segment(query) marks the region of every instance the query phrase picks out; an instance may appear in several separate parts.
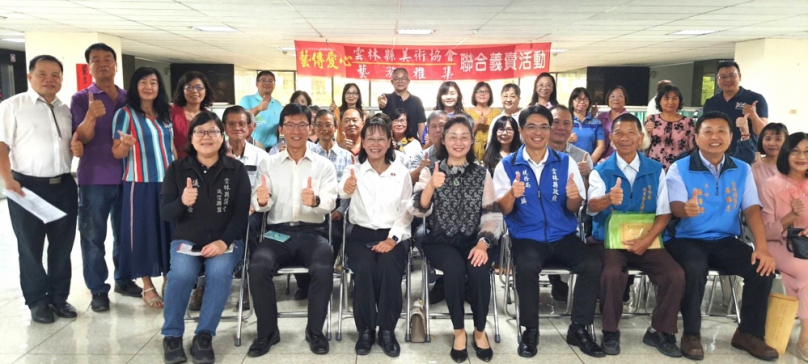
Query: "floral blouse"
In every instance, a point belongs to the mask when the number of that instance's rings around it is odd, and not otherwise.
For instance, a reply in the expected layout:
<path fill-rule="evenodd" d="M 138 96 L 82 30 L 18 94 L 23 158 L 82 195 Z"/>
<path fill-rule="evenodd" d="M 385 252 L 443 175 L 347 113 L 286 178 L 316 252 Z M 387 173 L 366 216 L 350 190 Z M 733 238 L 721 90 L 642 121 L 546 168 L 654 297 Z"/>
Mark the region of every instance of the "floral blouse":
<path fill-rule="evenodd" d="M 679 120 L 675 122 L 669 122 L 662 119 L 661 114 L 655 114 L 650 119 L 655 123 L 650 137 L 651 141 L 647 156 L 652 159 L 662 163 L 665 170 L 674 162 L 677 156 L 684 152 L 692 150 L 696 147 L 695 142 L 695 130 L 693 120 L 689 117 L 683 117 Z"/>

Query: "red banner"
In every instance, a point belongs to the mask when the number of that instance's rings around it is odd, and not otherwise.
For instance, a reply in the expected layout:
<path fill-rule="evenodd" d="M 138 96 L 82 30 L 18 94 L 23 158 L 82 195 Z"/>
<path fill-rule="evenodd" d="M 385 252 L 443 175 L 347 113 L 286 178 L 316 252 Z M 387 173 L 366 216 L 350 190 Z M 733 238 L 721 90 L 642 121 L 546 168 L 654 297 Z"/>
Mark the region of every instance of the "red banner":
<path fill-rule="evenodd" d="M 93 81 L 90 73 L 88 64 L 76 64 L 77 87 L 77 91 L 83 90 L 91 85 Z"/>
<path fill-rule="evenodd" d="M 295 41 L 297 73 L 302 76 L 339 77 L 361 79 L 390 79 L 394 69 L 400 67 L 407 69 L 411 80 L 458 80 L 469 79 L 481 81 L 487 80 L 517 78 L 536 75 L 549 71 L 551 43 L 514 44 L 504 45 L 434 46 L 400 46 L 357 44 L 347 44 Z"/>

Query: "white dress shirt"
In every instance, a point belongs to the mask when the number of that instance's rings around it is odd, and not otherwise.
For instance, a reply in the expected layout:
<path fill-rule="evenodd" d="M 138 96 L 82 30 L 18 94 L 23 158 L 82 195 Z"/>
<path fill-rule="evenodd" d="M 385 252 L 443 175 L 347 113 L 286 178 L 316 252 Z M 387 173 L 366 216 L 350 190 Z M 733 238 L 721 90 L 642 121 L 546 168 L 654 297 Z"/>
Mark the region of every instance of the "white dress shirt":
<path fill-rule="evenodd" d="M 256 212 L 267 212 L 267 224 L 276 224 L 293 222 L 316 223 L 321 223 L 325 220 L 325 216 L 335 208 L 337 183 L 335 170 L 333 164 L 326 158 L 306 149 L 305 155 L 297 163 L 288 155 L 288 150 L 272 155 L 259 165 L 258 169 L 259 181 L 262 176 L 266 177 L 270 195 L 267 205 L 262 207 L 258 205 L 255 187 L 252 195 L 252 203 Z M 315 195 L 320 198 L 320 204 L 316 207 L 310 207 L 302 204 L 301 196 L 302 190 L 306 188 L 310 176 Z M 256 185 L 260 186 L 261 182 Z"/>
<path fill-rule="evenodd" d="M 671 213 L 668 195 L 665 172 L 662 169 L 658 184 L 656 206 L 656 214 L 657 216 Z M 637 155 L 630 164 L 628 163 L 615 152 L 617 166 L 627 179 L 632 187 L 640 168 L 640 159 Z M 607 194 L 605 183 L 600 176 L 597 170 L 593 170 L 590 174 L 589 179 L 589 186 L 588 195 L 590 199 L 601 197 Z M 592 212 L 587 207 L 587 213 L 592 216 L 598 215 Z M 626 196 L 624 196 L 624 201 L 626 200 Z"/>
<path fill-rule="evenodd" d="M 495 168 L 494 177 L 494 182 L 495 192 L 498 200 L 504 196 L 511 189 L 513 181 L 509 178 L 501 161 Z M 572 157 L 567 157 L 569 163 L 568 172 L 573 174 L 573 180 L 577 187 L 580 195 L 582 199 L 586 199 L 586 191 L 585 186 L 576 162 Z M 546 163 L 550 152 L 549 147 L 540 162 L 536 162 L 531 159 L 526 149 L 523 152 L 523 157 L 528 163 L 536 178 L 536 182 L 540 183 L 541 179 L 541 174 Z M 521 181 L 524 181 L 525 176 L 521 176 Z M 569 176 L 564 176 L 565 180 L 568 180 Z"/>
<path fill-rule="evenodd" d="M 69 108 L 57 98 L 52 103 L 52 109 L 42 97 L 31 88 L 26 92 L 13 96 L 0 103 L 0 141 L 6 144 L 10 149 L 10 164 L 13 171 L 26 175 L 36 177 L 53 177 L 69 173 L 73 156 L 70 147 L 72 136 L 72 118 Z"/>
<path fill-rule="evenodd" d="M 241 156 L 236 156 L 236 159 L 243 163 L 247 167 L 250 183 L 252 188 L 256 188 L 260 182 L 258 176 L 258 167 L 263 161 L 269 158 L 268 153 L 262 149 L 255 146 L 250 143 L 246 143 L 245 147 Z"/>
<path fill-rule="evenodd" d="M 347 166 L 338 187 L 339 196 L 344 200 L 351 199 L 348 217 L 350 223 L 373 230 L 390 229 L 388 237 L 395 238 L 397 243 L 410 237 L 410 225 L 413 218 L 406 208 L 411 199 L 413 186 L 408 169 L 403 164 L 392 162 L 385 171 L 380 174 L 373 169 L 368 161 L 359 165 L 351 165 Z M 351 170 L 355 173 L 357 181 L 357 187 L 353 194 L 344 193 L 344 186 L 347 179 L 351 177 Z"/>

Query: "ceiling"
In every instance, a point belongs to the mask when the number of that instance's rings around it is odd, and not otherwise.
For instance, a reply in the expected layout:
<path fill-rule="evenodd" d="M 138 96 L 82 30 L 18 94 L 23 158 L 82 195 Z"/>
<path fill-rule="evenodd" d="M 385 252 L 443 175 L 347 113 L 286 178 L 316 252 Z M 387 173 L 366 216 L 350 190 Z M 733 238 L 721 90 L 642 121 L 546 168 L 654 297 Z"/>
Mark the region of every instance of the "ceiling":
<path fill-rule="evenodd" d="M 293 47 L 293 40 L 388 44 L 439 44 L 443 45 L 542 42 L 553 42 L 553 48 L 568 50 L 554 56 L 551 63 L 553 72 L 583 67 L 627 64 L 658 65 L 734 56 L 734 42 L 762 38 L 808 38 L 808 0 L 683 0 L 669 1 L 647 0 L 142 0 L 0 0 L 0 38 L 21 38 L 25 31 L 98 32 L 121 37 L 123 53 L 149 59 L 170 62 L 204 62 L 231 63 L 251 69 L 295 69 L 294 57 L 282 53 L 277 47 Z M 238 30 L 232 33 L 211 33 L 192 30 L 193 25 L 226 25 Z M 432 36 L 396 36 L 396 29 L 424 29 L 436 29 Z M 686 29 L 712 29 L 717 33 L 699 36 L 677 36 L 669 34 Z M 1 48 L 24 50 L 24 45 L 0 41 Z"/>

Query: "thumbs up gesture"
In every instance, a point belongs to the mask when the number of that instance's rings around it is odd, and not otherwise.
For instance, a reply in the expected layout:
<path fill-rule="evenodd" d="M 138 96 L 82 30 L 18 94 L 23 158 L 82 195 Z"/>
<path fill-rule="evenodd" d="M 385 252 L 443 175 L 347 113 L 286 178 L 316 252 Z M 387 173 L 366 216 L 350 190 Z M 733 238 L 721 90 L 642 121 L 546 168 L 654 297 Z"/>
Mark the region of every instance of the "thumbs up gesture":
<path fill-rule="evenodd" d="M 102 117 L 106 114 L 106 110 L 104 105 L 102 101 L 98 100 L 94 100 L 93 92 L 89 92 L 89 102 L 88 109 L 86 114 L 86 118 L 94 120 L 98 118 Z"/>
<path fill-rule="evenodd" d="M 514 180 L 512 184 L 511 192 L 514 198 L 520 198 L 524 196 L 525 190 L 525 183 L 521 181 L 521 176 L 520 172 L 516 172 L 516 175 Z"/>
<path fill-rule="evenodd" d="M 574 181 L 574 174 L 570 173 L 566 186 L 566 191 L 567 199 L 573 200 L 581 198 L 580 197 L 580 193 L 578 188 L 575 182 Z"/>
<path fill-rule="evenodd" d="M 791 206 L 792 211 L 791 212 L 795 217 L 799 217 L 803 214 L 804 210 L 804 204 L 802 200 L 798 198 L 796 199 L 792 199 L 790 204 Z"/>
<path fill-rule="evenodd" d="M 384 109 L 387 105 L 388 102 L 385 94 L 383 94 L 378 97 L 378 101 L 379 107 L 380 109 Z"/>
<path fill-rule="evenodd" d="M 423 158 L 420 162 L 419 167 L 421 169 L 426 168 L 430 165 L 429 152 L 425 152 L 424 154 L 425 154 Z"/>
<path fill-rule="evenodd" d="M 749 135 L 748 119 L 750 115 L 749 113 L 745 113 L 743 117 L 738 117 L 736 120 L 736 126 L 739 128 L 742 135 Z"/>
<path fill-rule="evenodd" d="M 588 161 L 590 156 L 586 152 L 582 160 L 582 161 L 577 163 L 578 168 L 583 178 L 585 178 L 589 176 L 591 172 L 590 166 Z"/>
<path fill-rule="evenodd" d="M 694 217 L 698 216 L 701 212 L 700 197 L 702 193 L 700 189 L 694 187 L 692 197 L 686 202 L 685 207 L 685 212 L 688 217 Z"/>
<path fill-rule="evenodd" d="M 261 184 L 256 190 L 256 195 L 257 201 L 260 207 L 267 206 L 270 196 L 267 180 L 265 175 L 261 175 Z"/>
<path fill-rule="evenodd" d="M 332 98 L 332 103 L 330 104 L 329 108 L 333 113 L 336 110 L 337 106 L 334 100 Z"/>
<path fill-rule="evenodd" d="M 72 153 L 74 157 L 80 158 L 83 156 L 84 150 L 84 144 L 80 141 L 78 139 L 78 133 L 74 133 L 71 141 L 70 148 Z"/>
<path fill-rule="evenodd" d="M 191 178 L 189 177 L 186 181 L 186 186 L 183 191 L 181 198 L 182 204 L 190 208 L 194 204 L 196 200 L 198 195 L 198 191 L 193 185 Z"/>
<path fill-rule="evenodd" d="M 302 203 L 306 206 L 313 207 L 317 207 L 316 196 L 312 188 L 312 179 L 313 178 L 309 177 L 307 183 L 307 187 L 301 191 L 301 199 Z"/>
<path fill-rule="evenodd" d="M 339 144 L 340 148 L 342 148 L 349 151 L 353 148 L 354 145 L 353 140 L 349 139 L 344 132 L 341 132 L 342 137 L 342 141 Z"/>
<path fill-rule="evenodd" d="M 618 178 L 614 187 L 611 188 L 609 194 L 610 203 L 613 205 L 621 205 L 623 201 L 623 197 L 624 195 L 623 190 L 621 187 L 622 179 Z"/>
<path fill-rule="evenodd" d="M 134 145 L 136 141 L 134 137 L 133 136 L 129 134 L 125 134 L 121 131 L 117 131 L 118 135 L 119 133 L 121 143 L 128 148 L 130 148 Z"/>
<path fill-rule="evenodd" d="M 750 104 L 745 104 L 743 108 L 743 111 L 744 117 L 748 117 L 752 116 L 754 117 L 758 117 L 757 111 L 756 108 L 758 102 L 757 100 Z"/>
<path fill-rule="evenodd" d="M 357 179 L 355 174 L 355 170 L 354 168 L 350 168 L 350 176 L 345 182 L 343 188 L 343 190 L 345 193 L 350 195 L 354 193 L 357 187 Z"/>
<path fill-rule="evenodd" d="M 444 173 L 440 171 L 439 166 L 440 162 L 435 162 L 435 166 L 434 171 L 429 182 L 432 187 L 436 189 L 441 187 L 444 185 L 446 177 Z"/>

